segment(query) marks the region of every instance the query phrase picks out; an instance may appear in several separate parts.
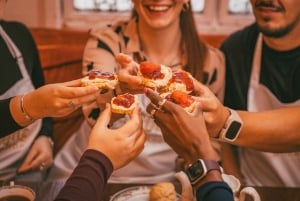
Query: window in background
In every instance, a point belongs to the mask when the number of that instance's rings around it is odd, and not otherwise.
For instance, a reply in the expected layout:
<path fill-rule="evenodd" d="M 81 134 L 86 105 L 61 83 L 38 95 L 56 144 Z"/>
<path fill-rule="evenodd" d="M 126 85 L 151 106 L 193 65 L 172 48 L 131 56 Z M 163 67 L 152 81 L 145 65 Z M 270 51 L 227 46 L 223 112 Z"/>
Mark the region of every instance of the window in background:
<path fill-rule="evenodd" d="M 253 12 L 252 11 L 251 5 L 249 1 L 250 0 L 229 0 L 228 5 L 228 12 L 231 14 L 246 14 L 246 15 Z"/>
<path fill-rule="evenodd" d="M 249 0 L 191 0 L 192 7 L 194 11 L 195 15 L 194 15 L 198 30 L 203 33 L 229 33 L 241 28 L 254 21 L 251 6 Z M 64 27 L 84 29 L 104 24 L 110 24 L 120 20 L 124 20 L 130 17 L 131 14 L 132 4 L 131 0 L 60 0 L 63 7 L 62 13 L 63 17 L 63 25 Z"/>
<path fill-rule="evenodd" d="M 126 11 L 130 11 L 132 7 L 132 5 L 131 0 L 74 0 L 74 8 L 78 10 L 89 10 L 104 11 L 121 12 Z M 199 12 L 200 13 L 204 11 L 205 1 L 206 0 L 191 0 L 192 7 L 195 12 Z"/>
<path fill-rule="evenodd" d="M 254 17 L 253 17 L 251 4 L 249 0 L 219 0 L 220 3 L 218 4 L 219 16 L 218 21 L 220 25 L 227 25 L 227 27 L 234 26 L 240 28 L 244 26 L 249 24 L 254 21 Z"/>

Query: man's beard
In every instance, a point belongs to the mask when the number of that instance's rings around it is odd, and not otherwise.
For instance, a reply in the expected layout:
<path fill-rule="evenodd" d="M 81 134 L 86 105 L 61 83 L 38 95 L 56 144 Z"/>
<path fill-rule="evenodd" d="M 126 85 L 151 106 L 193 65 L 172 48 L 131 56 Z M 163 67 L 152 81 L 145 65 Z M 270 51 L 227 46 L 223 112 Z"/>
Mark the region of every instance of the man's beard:
<path fill-rule="evenodd" d="M 295 28 L 296 24 L 296 22 L 294 22 L 292 23 L 287 25 L 287 26 L 275 28 L 269 28 L 263 27 L 258 24 L 258 29 L 259 27 L 260 32 L 262 32 L 265 36 L 275 38 L 280 38 L 286 35 L 292 30 Z"/>

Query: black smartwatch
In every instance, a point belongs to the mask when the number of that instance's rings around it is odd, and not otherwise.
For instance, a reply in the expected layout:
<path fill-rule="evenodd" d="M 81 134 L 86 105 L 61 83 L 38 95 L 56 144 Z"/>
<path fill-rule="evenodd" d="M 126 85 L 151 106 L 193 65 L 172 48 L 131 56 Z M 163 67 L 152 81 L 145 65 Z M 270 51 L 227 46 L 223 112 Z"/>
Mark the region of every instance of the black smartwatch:
<path fill-rule="evenodd" d="M 242 120 L 236 111 L 228 108 L 230 114 L 223 127 L 219 135 L 218 140 L 226 142 L 227 141 L 233 142 L 234 141 L 237 139 L 240 132 L 242 128 L 243 124 Z"/>
<path fill-rule="evenodd" d="M 192 185 L 196 184 L 199 181 L 206 176 L 207 173 L 212 170 L 217 170 L 221 172 L 222 172 L 220 167 L 217 161 L 211 160 L 206 160 L 198 159 L 198 160 L 191 164 L 187 167 L 186 171 L 185 171 Z"/>

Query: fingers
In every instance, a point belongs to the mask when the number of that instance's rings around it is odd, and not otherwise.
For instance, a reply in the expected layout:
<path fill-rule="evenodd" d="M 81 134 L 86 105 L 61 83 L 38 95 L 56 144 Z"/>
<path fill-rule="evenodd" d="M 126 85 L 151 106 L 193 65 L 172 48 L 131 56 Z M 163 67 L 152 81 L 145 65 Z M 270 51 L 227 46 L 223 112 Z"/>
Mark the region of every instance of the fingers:
<path fill-rule="evenodd" d="M 163 102 L 164 98 L 160 97 L 158 93 L 149 88 L 145 88 L 144 91 L 144 92 L 149 99 L 150 99 L 151 103 L 155 106 L 160 110 L 155 112 L 156 115 L 158 111 L 160 114 L 161 112 L 162 111 L 171 113 L 176 112 L 177 108 L 180 107 L 180 106 L 176 104 L 169 101 L 164 101 Z M 150 113 L 153 108 L 153 106 L 152 104 L 152 108 L 150 105 L 148 109 L 147 107 L 147 112 Z"/>
<path fill-rule="evenodd" d="M 95 97 L 95 95 L 97 95 L 99 90 L 98 87 L 94 86 L 86 86 L 84 87 L 64 87 L 58 88 L 57 93 L 59 95 L 63 97 L 61 98 L 70 98 L 68 99 L 77 98 L 82 98 L 82 97 L 90 95 Z"/>
<path fill-rule="evenodd" d="M 197 99 L 196 102 L 195 108 L 191 114 L 192 115 L 196 116 L 200 115 L 204 115 L 201 113 L 203 113 L 201 105 L 199 101 Z"/>
<path fill-rule="evenodd" d="M 139 77 L 135 75 L 130 74 L 128 71 L 124 70 L 120 70 L 118 73 L 118 75 L 119 81 L 125 83 L 131 87 L 139 86 L 142 87 L 142 79 Z"/>
<path fill-rule="evenodd" d="M 138 132 L 142 131 L 143 127 L 142 120 L 141 111 L 140 107 L 137 106 L 133 111 L 133 112 L 130 117 L 130 120 L 126 122 L 124 126 L 121 128 L 125 130 L 124 135 L 128 134 L 126 135 L 130 136 L 135 135 L 136 132 Z"/>
<path fill-rule="evenodd" d="M 109 125 L 111 117 L 111 108 L 109 103 L 106 103 L 105 108 L 101 113 L 99 117 L 96 122 L 95 127 L 103 127 L 107 128 L 107 125 Z"/>
<path fill-rule="evenodd" d="M 194 78 L 193 77 L 194 88 L 195 94 L 198 96 L 200 96 L 206 93 L 207 91 L 208 90 L 209 90 L 206 86 Z"/>
<path fill-rule="evenodd" d="M 115 58 L 117 62 L 123 64 L 121 63 L 128 64 L 130 63 L 133 62 L 133 59 L 129 56 L 125 54 L 121 53 L 117 54 Z"/>
<path fill-rule="evenodd" d="M 52 158 L 47 157 L 47 155 L 43 154 L 40 152 L 33 150 L 31 150 L 25 159 L 25 160 L 22 164 L 17 171 L 19 173 L 24 173 L 30 171 L 41 171 L 48 168 L 52 163 Z"/>

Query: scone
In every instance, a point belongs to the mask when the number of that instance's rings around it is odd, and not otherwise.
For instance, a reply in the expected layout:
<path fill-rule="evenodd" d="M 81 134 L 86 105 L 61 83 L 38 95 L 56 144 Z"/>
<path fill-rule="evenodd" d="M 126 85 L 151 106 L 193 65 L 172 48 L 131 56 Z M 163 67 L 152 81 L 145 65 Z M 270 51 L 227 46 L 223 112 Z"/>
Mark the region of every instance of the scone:
<path fill-rule="evenodd" d="M 169 182 L 163 182 L 156 184 L 152 186 L 150 191 L 149 194 L 149 201 L 175 201 L 176 199 L 176 193 L 175 188 L 173 184 Z"/>
<path fill-rule="evenodd" d="M 117 75 L 116 75 L 113 73 L 100 71 L 98 70 L 90 70 L 87 75 L 81 79 L 82 86 L 96 86 L 100 89 L 115 89 L 118 83 L 118 80 Z"/>
<path fill-rule="evenodd" d="M 171 78 L 169 83 L 169 87 L 168 91 L 171 92 L 179 90 L 189 94 L 190 93 L 194 90 L 193 78 L 192 77 L 189 73 L 185 71 L 180 69 L 175 69 L 177 70 L 172 70 L 172 78 Z"/>
<path fill-rule="evenodd" d="M 139 68 L 138 74 L 142 79 L 142 84 L 149 88 L 156 89 L 158 92 L 163 91 L 168 88 L 168 84 L 170 80 L 172 77 L 172 72 L 171 68 L 168 67 L 163 65 L 154 64 L 150 62 L 141 62 Z"/>
<path fill-rule="evenodd" d="M 138 104 L 138 100 L 136 95 L 128 94 L 130 93 L 125 93 L 112 98 L 111 103 L 112 111 L 113 113 L 124 114 L 131 114 L 134 109 Z"/>
<path fill-rule="evenodd" d="M 178 91 L 169 92 L 161 94 L 161 97 L 166 98 L 167 100 L 177 104 L 181 106 L 186 112 L 191 113 L 194 111 L 197 102 L 196 100 L 197 98 L 188 94 L 184 92 L 180 91 L 176 90 Z"/>

